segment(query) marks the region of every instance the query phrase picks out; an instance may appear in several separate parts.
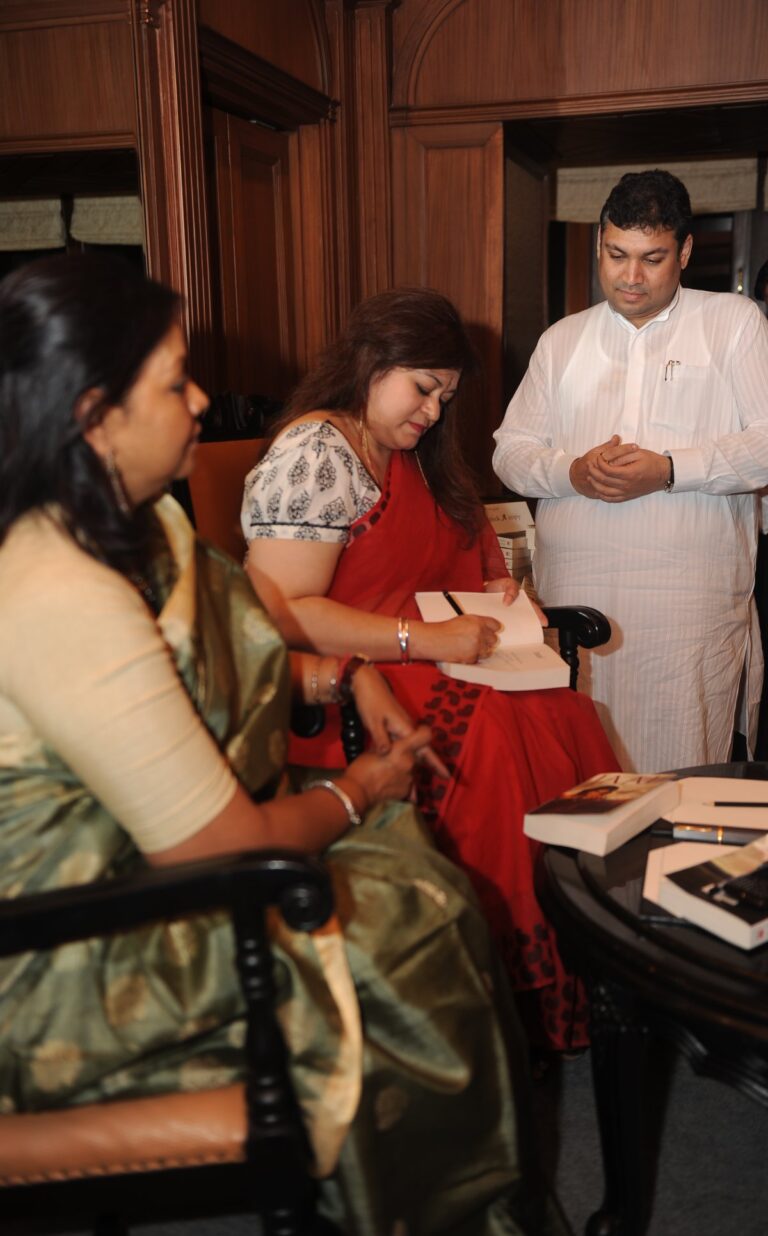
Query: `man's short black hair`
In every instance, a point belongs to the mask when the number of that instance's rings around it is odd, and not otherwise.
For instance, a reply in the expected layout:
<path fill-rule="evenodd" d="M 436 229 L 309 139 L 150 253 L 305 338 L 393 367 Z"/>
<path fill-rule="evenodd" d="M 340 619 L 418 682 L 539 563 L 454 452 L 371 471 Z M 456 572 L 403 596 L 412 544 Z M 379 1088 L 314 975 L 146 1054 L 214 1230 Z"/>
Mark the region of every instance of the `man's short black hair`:
<path fill-rule="evenodd" d="M 680 246 L 691 231 L 692 213 L 689 194 L 684 184 L 668 171 L 654 169 L 636 173 L 626 173 L 614 187 L 601 210 L 600 221 L 601 230 L 609 222 L 623 230 L 634 228 L 645 230 L 673 230 Z"/>
<path fill-rule="evenodd" d="M 754 297 L 758 300 L 764 300 L 768 303 L 768 260 L 766 260 L 761 267 L 757 274 L 754 289 Z"/>

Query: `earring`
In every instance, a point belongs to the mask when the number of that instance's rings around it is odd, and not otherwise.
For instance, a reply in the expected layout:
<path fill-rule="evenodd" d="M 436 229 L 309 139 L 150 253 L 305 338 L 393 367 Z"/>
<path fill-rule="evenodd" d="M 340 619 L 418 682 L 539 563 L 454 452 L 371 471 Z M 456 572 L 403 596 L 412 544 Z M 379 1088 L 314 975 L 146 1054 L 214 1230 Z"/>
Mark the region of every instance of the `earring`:
<path fill-rule="evenodd" d="M 363 461 L 369 473 L 373 476 L 375 476 L 370 454 L 369 442 L 367 428 L 363 411 L 361 412 L 359 420 L 358 431 L 360 436 L 361 450 Z"/>
<path fill-rule="evenodd" d="M 122 477 L 111 449 L 106 456 L 105 465 L 107 474 L 116 504 L 121 514 L 127 517 L 132 514 L 132 509 Z"/>

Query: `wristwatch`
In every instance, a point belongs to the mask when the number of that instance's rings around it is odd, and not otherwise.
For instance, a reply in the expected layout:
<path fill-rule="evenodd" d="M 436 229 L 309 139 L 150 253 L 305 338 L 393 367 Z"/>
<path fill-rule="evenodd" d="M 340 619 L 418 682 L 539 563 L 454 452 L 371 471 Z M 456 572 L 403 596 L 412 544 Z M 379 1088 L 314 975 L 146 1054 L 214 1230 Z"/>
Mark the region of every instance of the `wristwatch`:
<path fill-rule="evenodd" d="M 664 492 L 668 493 L 672 492 L 675 481 L 674 464 L 672 456 L 665 452 L 665 456 L 669 461 L 669 476 L 664 486 Z"/>

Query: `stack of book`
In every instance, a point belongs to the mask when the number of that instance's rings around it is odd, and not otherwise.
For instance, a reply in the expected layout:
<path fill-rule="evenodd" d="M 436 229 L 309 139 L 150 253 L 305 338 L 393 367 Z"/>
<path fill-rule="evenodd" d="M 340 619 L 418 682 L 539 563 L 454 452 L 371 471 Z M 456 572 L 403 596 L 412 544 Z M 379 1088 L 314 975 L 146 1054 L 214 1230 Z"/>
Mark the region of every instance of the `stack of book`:
<path fill-rule="evenodd" d="M 485 512 L 497 535 L 508 571 L 518 582 L 525 583 L 531 579 L 535 531 L 534 522 L 525 501 L 484 503 Z"/>
<path fill-rule="evenodd" d="M 658 829 L 674 840 L 729 842 L 746 842 L 768 830 L 768 781 L 699 777 L 677 778 L 675 774 L 608 773 L 599 775 L 566 791 L 559 797 L 536 808 L 525 816 L 524 832 L 537 840 L 573 847 L 598 855 L 606 855 L 656 821 L 662 819 Z"/>
<path fill-rule="evenodd" d="M 524 832 L 540 841 L 576 848 L 602 857 L 652 825 L 652 832 L 667 836 L 674 844 L 653 849 L 648 856 L 643 894 L 645 899 L 745 950 L 768 942 L 768 781 L 700 777 L 678 778 L 673 774 L 599 773 L 525 815 Z"/>

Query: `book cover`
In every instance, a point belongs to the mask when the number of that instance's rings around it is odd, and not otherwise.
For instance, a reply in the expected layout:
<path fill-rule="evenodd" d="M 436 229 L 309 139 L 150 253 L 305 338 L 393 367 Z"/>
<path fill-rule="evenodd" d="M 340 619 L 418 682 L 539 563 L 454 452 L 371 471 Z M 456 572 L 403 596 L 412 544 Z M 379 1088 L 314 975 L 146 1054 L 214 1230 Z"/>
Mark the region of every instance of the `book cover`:
<path fill-rule="evenodd" d="M 526 814 L 524 818 L 524 833 L 537 840 L 567 846 L 602 856 L 611 852 L 628 839 L 635 836 L 678 801 L 680 784 L 672 774 L 640 774 L 616 772 L 597 775 L 571 788 L 555 799 L 543 804 Z"/>
<path fill-rule="evenodd" d="M 715 851 L 710 859 L 661 875 L 657 897 L 660 905 L 677 915 L 740 948 L 751 949 L 768 942 L 768 835 L 763 835 L 748 845 L 725 852 Z"/>
<path fill-rule="evenodd" d="M 543 629 L 528 597 L 522 590 L 512 605 L 502 605 L 502 593 L 434 592 L 418 592 L 415 597 L 424 621 L 446 621 L 456 616 L 457 610 L 451 603 L 451 597 L 462 613 L 492 617 L 501 623 L 498 646 L 491 656 L 476 663 L 438 662 L 438 667 L 448 676 L 491 686 L 504 691 L 551 688 L 569 686 L 570 669 L 555 650 L 544 643 Z"/>

